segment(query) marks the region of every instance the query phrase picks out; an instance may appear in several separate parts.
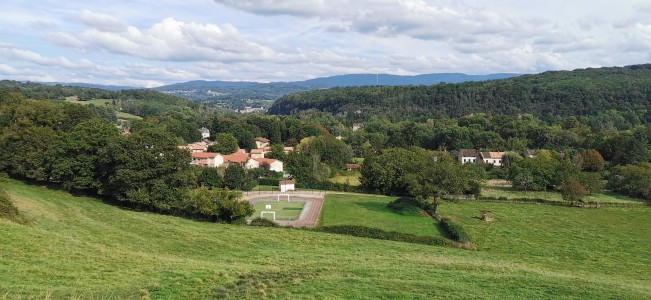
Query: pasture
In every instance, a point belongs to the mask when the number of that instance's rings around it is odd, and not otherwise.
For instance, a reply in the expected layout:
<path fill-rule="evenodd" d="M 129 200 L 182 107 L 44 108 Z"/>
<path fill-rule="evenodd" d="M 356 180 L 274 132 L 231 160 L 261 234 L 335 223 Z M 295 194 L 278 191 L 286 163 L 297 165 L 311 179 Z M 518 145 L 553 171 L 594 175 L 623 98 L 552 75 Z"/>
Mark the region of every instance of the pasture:
<path fill-rule="evenodd" d="M 92 198 L 73 196 L 67 193 L 14 181 L 0 183 L 29 223 L 24 225 L 0 218 L 0 299 L 202 299 L 219 298 L 242 299 L 278 298 L 283 299 L 387 299 L 476 299 L 480 298 L 557 299 L 561 298 L 602 299 L 651 299 L 650 264 L 651 219 L 648 209 L 593 209 L 488 203 L 442 204 L 440 208 L 443 213 L 454 217 L 465 226 L 479 246 L 477 251 L 385 241 L 285 228 L 268 228 L 200 222 L 176 217 L 122 209 Z M 337 221 L 336 212 L 327 211 L 345 205 L 345 201 L 357 202 L 369 214 L 357 216 L 350 208 L 346 219 L 382 226 L 383 202 L 391 199 L 371 196 L 369 201 L 349 195 L 329 195 L 326 202 L 340 203 L 325 209 L 323 222 Z M 490 209 L 498 221 L 487 223 L 473 218 L 480 209 Z"/>

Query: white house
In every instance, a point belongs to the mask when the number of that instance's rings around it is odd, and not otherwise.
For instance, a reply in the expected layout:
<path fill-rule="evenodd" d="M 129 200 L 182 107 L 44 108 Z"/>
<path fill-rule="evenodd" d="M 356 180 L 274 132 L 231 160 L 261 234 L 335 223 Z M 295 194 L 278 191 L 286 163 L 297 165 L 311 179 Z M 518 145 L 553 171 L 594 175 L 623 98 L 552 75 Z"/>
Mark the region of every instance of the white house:
<path fill-rule="evenodd" d="M 284 170 L 284 166 L 283 162 L 275 159 L 263 158 L 258 158 L 256 159 L 250 159 L 246 162 L 245 166 L 247 169 L 260 168 L 267 168 L 271 171 L 280 172 L 282 173 Z"/>
<path fill-rule="evenodd" d="M 201 129 L 200 127 L 201 136 L 202 134 L 202 139 L 206 139 L 210 138 L 210 132 L 208 128 L 204 127 L 202 127 Z"/>
<path fill-rule="evenodd" d="M 280 191 L 281 192 L 295 191 L 295 181 L 291 180 L 286 180 L 288 181 L 280 181 L 278 182 Z"/>
<path fill-rule="evenodd" d="M 478 151 L 474 149 L 461 149 L 459 152 L 459 160 L 462 164 L 471 163 L 477 163 L 477 160 L 479 156 L 479 151 Z"/>
<path fill-rule="evenodd" d="M 256 140 L 256 144 L 257 148 L 261 148 L 268 147 L 269 145 L 270 140 L 267 139 L 262 137 L 256 137 L 255 140 Z"/>
<path fill-rule="evenodd" d="M 222 166 L 224 162 L 224 158 L 221 154 L 217 153 L 205 152 L 191 152 L 192 159 L 191 164 L 198 167 L 218 167 Z"/>
<path fill-rule="evenodd" d="M 496 167 L 501 167 L 502 165 L 502 158 L 505 153 L 506 152 L 481 152 L 482 159 L 484 163 L 491 164 L 492 164 Z"/>

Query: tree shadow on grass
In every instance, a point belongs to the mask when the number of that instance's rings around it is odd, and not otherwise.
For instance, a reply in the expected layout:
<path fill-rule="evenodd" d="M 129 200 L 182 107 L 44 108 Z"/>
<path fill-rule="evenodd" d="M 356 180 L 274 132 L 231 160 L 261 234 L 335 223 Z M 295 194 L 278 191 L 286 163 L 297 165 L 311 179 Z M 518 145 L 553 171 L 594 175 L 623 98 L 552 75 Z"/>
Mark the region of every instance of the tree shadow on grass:
<path fill-rule="evenodd" d="M 371 211 L 384 212 L 388 212 L 392 211 L 388 209 L 385 203 L 371 202 L 355 202 L 354 204 L 358 206 L 360 206 L 366 209 Z"/>

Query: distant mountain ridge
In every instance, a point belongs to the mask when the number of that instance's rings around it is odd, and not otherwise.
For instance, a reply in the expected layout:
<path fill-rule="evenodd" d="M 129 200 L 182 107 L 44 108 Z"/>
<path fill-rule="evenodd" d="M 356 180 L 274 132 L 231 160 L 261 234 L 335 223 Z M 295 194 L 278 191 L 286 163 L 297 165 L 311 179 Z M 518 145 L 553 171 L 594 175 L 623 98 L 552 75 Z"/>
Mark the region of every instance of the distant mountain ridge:
<path fill-rule="evenodd" d="M 482 75 L 471 75 L 460 73 L 435 73 L 431 74 L 426 74 L 410 76 L 385 74 L 356 74 L 342 75 L 318 78 L 296 82 L 294 83 L 300 83 L 322 85 L 333 87 L 363 86 L 374 85 L 385 85 L 389 86 L 404 85 L 427 85 L 436 84 L 444 82 L 449 83 L 456 83 L 474 81 L 481 81 L 503 79 L 518 76 L 523 74 L 507 73 L 501 73 Z"/>
<path fill-rule="evenodd" d="M 54 82 L 41 82 L 41 84 L 51 86 L 57 85 L 77 87 L 88 88 L 94 88 L 106 90 L 110 91 L 129 90 L 138 89 L 142 89 L 142 87 L 121 86 L 111 85 L 107 85 L 87 83 L 74 83 Z"/>
<path fill-rule="evenodd" d="M 201 80 L 170 84 L 154 88 L 152 89 L 163 91 L 167 91 L 175 89 L 182 89 L 204 87 L 243 87 L 260 85 L 271 86 L 308 86 L 317 88 L 330 87 L 364 86 L 371 85 L 388 85 L 392 86 L 399 85 L 427 85 L 440 83 L 444 82 L 449 83 L 503 79 L 523 75 L 515 73 L 500 73 L 481 75 L 471 75 L 460 73 L 431 73 L 433 74 L 409 75 L 375 74 L 351 74 L 322 77 L 300 81 L 276 82 L 265 83 L 246 81 L 209 81 Z"/>
<path fill-rule="evenodd" d="M 224 81 L 193 81 L 168 85 L 154 88 L 155 90 L 190 99 L 199 102 L 215 104 L 233 109 L 242 109 L 246 107 L 269 107 L 274 101 L 283 96 L 299 92 L 311 91 L 336 87 L 373 86 L 377 84 L 385 86 L 420 85 L 431 85 L 443 82 L 450 83 L 456 83 L 473 81 L 482 81 L 502 79 L 521 75 L 505 73 L 482 75 L 470 75 L 459 73 L 441 73 L 439 74 L 427 74 L 411 76 L 407 76 L 384 74 L 357 74 L 341 75 L 311 79 L 302 81 L 261 83 L 244 81 L 240 82 Z"/>
<path fill-rule="evenodd" d="M 460 73 L 435 73 L 409 76 L 385 74 L 352 74 L 315 78 L 301 81 L 281 82 L 272 82 L 266 83 L 246 81 L 211 81 L 199 80 L 177 83 L 157 87 L 150 89 L 157 91 L 189 99 L 196 102 L 213 104 L 232 109 L 244 109 L 248 107 L 262 107 L 267 108 L 271 106 L 273 102 L 283 96 L 299 92 L 311 91 L 337 87 L 374 86 L 374 85 L 391 86 L 416 85 L 429 85 L 441 83 L 454 83 L 484 81 L 509 78 L 521 75 L 513 73 L 501 73 L 481 75 L 471 75 Z M 111 91 L 143 89 L 139 87 L 104 85 L 85 83 L 70 83 L 51 82 L 42 84 L 53 86 L 58 85 L 102 89 Z"/>

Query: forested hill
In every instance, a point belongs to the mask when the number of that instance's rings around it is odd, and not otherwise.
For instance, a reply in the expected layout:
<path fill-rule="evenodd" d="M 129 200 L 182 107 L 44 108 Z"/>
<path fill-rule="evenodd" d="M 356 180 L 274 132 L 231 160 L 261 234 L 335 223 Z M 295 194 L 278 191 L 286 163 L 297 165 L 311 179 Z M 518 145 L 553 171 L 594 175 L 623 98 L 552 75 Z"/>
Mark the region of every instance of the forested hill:
<path fill-rule="evenodd" d="M 118 107 L 121 111 L 142 117 L 157 116 L 169 111 L 182 111 L 199 108 L 200 104 L 184 98 L 147 89 L 138 89 L 115 91 L 111 91 L 103 89 L 72 86 L 56 85 L 46 85 L 37 83 L 2 80 L 0 83 L 0 93 L 17 93 L 28 99 L 51 100 L 67 100 L 74 99 L 79 101 L 100 100 L 112 100 L 113 106 Z"/>
<path fill-rule="evenodd" d="M 271 114 L 288 114 L 302 110 L 314 109 L 335 113 L 356 113 L 362 117 L 372 115 L 386 116 L 392 119 L 399 119 L 419 117 L 458 117 L 475 113 L 517 115 L 523 113 L 530 113 L 536 115 L 593 115 L 610 109 L 633 112 L 637 115 L 650 121 L 649 109 L 651 105 L 651 64 L 622 67 L 616 67 L 589 69 L 582 69 L 571 71 L 552 71 L 534 75 L 525 75 L 508 79 L 480 82 L 469 82 L 453 84 L 440 84 L 425 86 L 377 86 L 334 88 L 323 90 L 297 93 L 280 97 L 268 111 Z"/>

